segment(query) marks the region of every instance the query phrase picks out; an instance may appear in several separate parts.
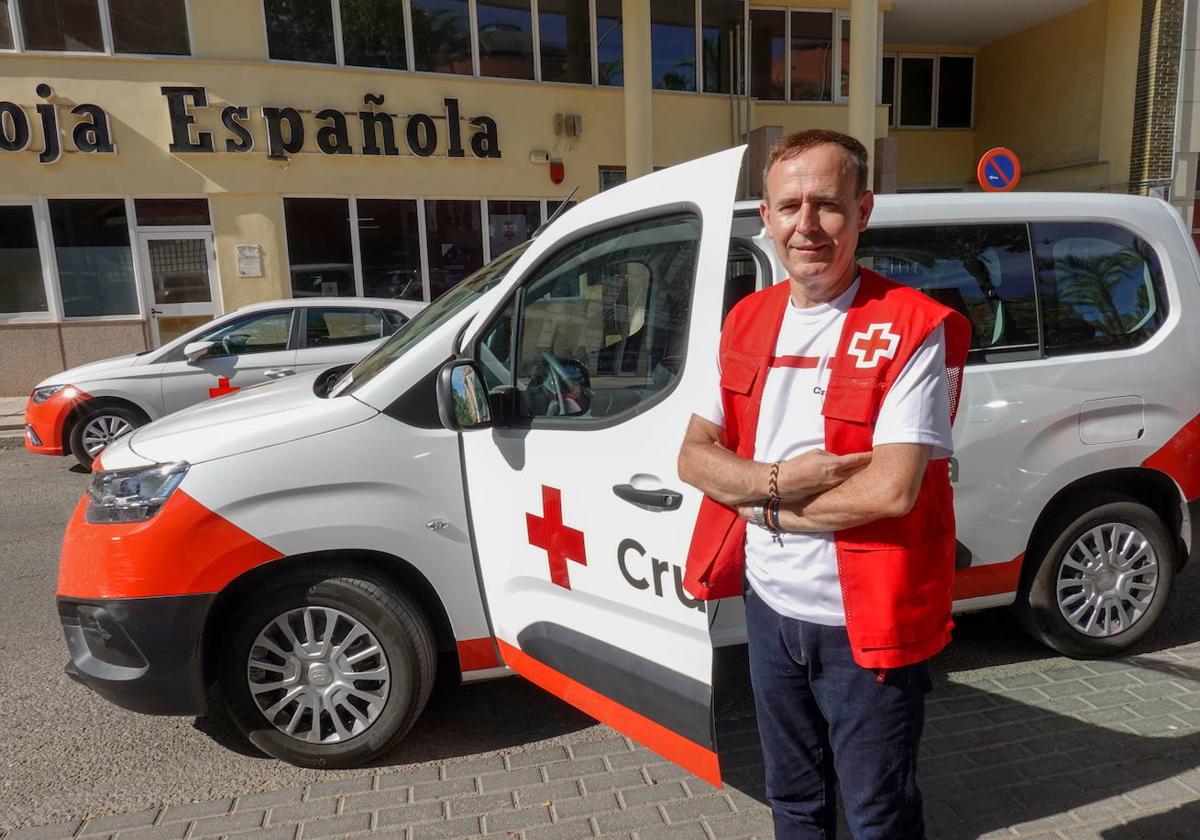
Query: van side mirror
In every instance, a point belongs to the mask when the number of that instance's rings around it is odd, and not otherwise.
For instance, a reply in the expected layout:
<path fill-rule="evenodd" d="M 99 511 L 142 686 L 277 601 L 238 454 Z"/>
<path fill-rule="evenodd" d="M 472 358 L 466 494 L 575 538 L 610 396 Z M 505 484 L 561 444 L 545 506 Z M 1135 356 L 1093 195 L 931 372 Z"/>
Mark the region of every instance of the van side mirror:
<path fill-rule="evenodd" d="M 462 431 L 489 427 L 493 425 L 489 396 L 481 367 L 475 360 L 453 360 L 444 365 L 439 374 L 437 386 L 437 400 L 439 416 L 444 427 L 453 431 Z"/>
<path fill-rule="evenodd" d="M 217 343 L 210 341 L 195 341 L 187 344 L 183 350 L 183 354 L 189 363 L 194 363 L 209 355 Z"/>

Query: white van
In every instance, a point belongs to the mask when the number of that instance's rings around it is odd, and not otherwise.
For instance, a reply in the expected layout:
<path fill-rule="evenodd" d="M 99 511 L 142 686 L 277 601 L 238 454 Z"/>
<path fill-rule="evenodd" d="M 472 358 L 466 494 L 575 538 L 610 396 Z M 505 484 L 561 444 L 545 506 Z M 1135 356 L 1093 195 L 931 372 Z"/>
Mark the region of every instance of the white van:
<path fill-rule="evenodd" d="M 231 713 L 256 746 L 293 763 L 332 767 L 362 763 L 390 748 L 417 720 L 439 664 L 474 680 L 517 672 L 712 782 L 720 779 L 712 729 L 712 647 L 744 640 L 740 599 L 706 605 L 689 599 L 680 582 L 699 497 L 675 473 L 679 445 L 692 412 L 712 398 L 718 330 L 732 301 L 779 278 L 753 204 L 733 204 L 743 150 L 734 149 L 647 176 L 586 201 L 530 243 L 507 253 L 443 296 L 331 388 L 315 388 L 312 375 L 209 403 L 143 427 L 102 451 L 102 466 L 66 533 L 57 598 L 75 677 L 118 704 L 151 713 L 204 714 L 207 687 L 219 682 Z M 1194 547 L 1194 501 L 1200 494 L 1198 361 L 1200 357 L 1200 264 L 1181 219 L 1157 200 L 1101 195 L 882 195 L 860 251 L 863 262 L 966 313 L 975 331 L 956 430 L 955 482 L 959 529 L 957 611 L 1009 605 L 1039 638 L 1073 656 L 1117 653 L 1144 634 L 1161 614 L 1175 574 Z"/>

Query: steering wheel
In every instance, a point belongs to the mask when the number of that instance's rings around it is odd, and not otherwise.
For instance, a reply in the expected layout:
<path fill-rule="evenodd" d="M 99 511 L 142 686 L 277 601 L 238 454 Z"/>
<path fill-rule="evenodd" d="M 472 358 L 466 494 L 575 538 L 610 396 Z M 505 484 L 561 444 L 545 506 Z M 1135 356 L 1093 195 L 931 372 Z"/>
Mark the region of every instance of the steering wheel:
<path fill-rule="evenodd" d="M 547 376 L 543 383 L 549 385 L 554 394 L 558 410 L 557 414 L 561 416 L 567 414 L 565 401 L 564 384 L 569 378 L 561 362 L 553 353 L 543 352 L 542 357 L 547 365 Z"/>

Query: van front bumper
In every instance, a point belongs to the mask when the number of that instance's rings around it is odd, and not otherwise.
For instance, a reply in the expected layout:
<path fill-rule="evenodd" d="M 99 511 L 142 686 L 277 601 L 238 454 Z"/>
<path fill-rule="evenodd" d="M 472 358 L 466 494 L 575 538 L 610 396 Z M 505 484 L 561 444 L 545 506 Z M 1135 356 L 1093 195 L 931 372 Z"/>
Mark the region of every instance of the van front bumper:
<path fill-rule="evenodd" d="M 57 605 L 70 657 L 65 673 L 115 704 L 139 713 L 170 715 L 203 715 L 207 712 L 206 691 L 202 665 L 204 624 L 216 595 L 210 594 L 120 599 L 86 599 L 58 596 Z"/>

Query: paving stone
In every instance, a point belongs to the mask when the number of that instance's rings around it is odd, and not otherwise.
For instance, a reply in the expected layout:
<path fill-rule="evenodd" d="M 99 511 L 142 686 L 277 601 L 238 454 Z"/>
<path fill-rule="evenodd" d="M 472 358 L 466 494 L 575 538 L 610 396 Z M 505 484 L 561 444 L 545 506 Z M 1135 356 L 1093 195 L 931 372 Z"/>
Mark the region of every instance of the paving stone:
<path fill-rule="evenodd" d="M 105 817 L 89 820 L 84 825 L 79 831 L 80 836 L 96 834 L 110 834 L 122 829 L 149 826 L 153 825 L 159 813 L 158 809 L 154 809 Z"/>
<path fill-rule="evenodd" d="M 81 825 L 81 821 L 77 820 L 57 824 L 15 829 L 5 835 L 5 840 L 66 840 L 73 837 Z"/>
<path fill-rule="evenodd" d="M 304 823 L 302 837 L 306 840 L 315 840 L 322 838 L 338 837 L 357 832 L 369 830 L 371 826 L 371 814 L 359 814 L 345 815 L 329 819 L 310 821 Z"/>
<path fill-rule="evenodd" d="M 1052 681 L 1040 672 L 1031 672 L 1029 673 L 993 677 L 992 679 L 1007 691 L 1034 686 L 1040 686 Z"/>
<path fill-rule="evenodd" d="M 663 826 L 636 830 L 635 835 L 638 840 L 709 840 L 703 824 L 699 821 L 677 825 Z"/>
<path fill-rule="evenodd" d="M 703 821 L 708 825 L 714 837 L 722 840 L 726 838 L 745 837 L 757 834 L 768 838 L 773 837 L 773 821 L 768 810 L 764 810 L 759 813 L 740 813 L 716 818 L 707 818 Z"/>
<path fill-rule="evenodd" d="M 595 821 L 602 835 L 616 831 L 646 828 L 662 825 L 665 821 L 658 807 L 654 806 L 641 806 L 605 814 L 595 815 Z"/>
<path fill-rule="evenodd" d="M 690 778 L 684 784 L 689 791 L 691 797 L 697 798 L 708 795 L 724 793 L 724 788 L 714 786 L 706 781 L 696 778 Z"/>
<path fill-rule="evenodd" d="M 216 801 L 196 803 L 184 805 L 170 806 L 163 811 L 159 821 L 160 825 L 181 820 L 188 820 L 206 817 L 227 815 L 231 810 L 235 800 L 231 798 Z"/>
<path fill-rule="evenodd" d="M 302 825 L 298 824 L 275 827 L 270 829 L 258 829 L 247 832 L 226 835 L 230 838 L 238 838 L 238 840 L 294 840 Z M 383 840 L 373 835 L 372 840 Z"/>
<path fill-rule="evenodd" d="M 647 782 L 638 768 L 585 777 L 581 781 L 587 794 L 607 790 L 631 788 Z M 682 772 L 672 778 L 682 778 L 686 776 L 686 772 Z"/>
<path fill-rule="evenodd" d="M 444 798 L 452 796 L 472 794 L 478 792 L 475 778 L 464 778 L 433 782 L 421 783 L 413 785 L 412 792 L 412 801 L 418 801 L 437 798 Z M 481 778 L 491 779 L 496 778 L 494 775 Z"/>
<path fill-rule="evenodd" d="M 271 808 L 269 816 L 269 825 L 277 825 L 282 823 L 295 822 L 332 816 L 337 812 L 337 800 L 330 798 L 295 805 L 279 806 Z"/>
<path fill-rule="evenodd" d="M 190 838 L 213 837 L 261 828 L 266 823 L 266 812 L 261 809 L 250 809 L 225 816 L 196 820 L 192 827 Z"/>
<path fill-rule="evenodd" d="M 582 796 L 578 780 L 564 780 L 559 782 L 517 788 L 513 791 L 518 807 L 527 807 L 547 803 L 557 803 Z"/>
<path fill-rule="evenodd" d="M 646 785 L 621 791 L 621 798 L 626 808 L 631 808 L 635 806 L 665 803 L 688 798 L 689 790 L 683 783 L 676 781 L 671 781 L 660 784 Z M 689 780 L 691 784 L 700 780 Z M 705 783 L 701 782 L 706 787 L 710 787 Z"/>
<path fill-rule="evenodd" d="M 1040 707 L 1048 700 L 1047 696 L 1041 692 L 1039 688 L 1035 687 L 1023 687 L 1005 691 L 1004 699 L 1012 703 L 1024 706 Z"/>
<path fill-rule="evenodd" d="M 172 824 L 149 827 L 123 829 L 112 836 L 117 840 L 182 840 L 190 825 L 186 822 L 177 822 Z"/>
<path fill-rule="evenodd" d="M 513 832 L 518 830 L 535 828 L 541 826 L 552 823 L 551 810 L 545 806 L 536 808 L 520 809 L 484 815 L 484 829 L 487 833 L 498 832 Z"/>
<path fill-rule="evenodd" d="M 559 746 L 554 746 L 525 752 L 511 753 L 507 756 L 508 763 L 511 768 L 518 768 L 549 764 L 570 759 L 565 747 Z"/>
<path fill-rule="evenodd" d="M 570 745 L 569 750 L 572 757 L 577 759 L 582 757 L 599 756 L 624 753 L 632 751 L 625 739 L 620 737 L 615 737 L 602 740 Z"/>
<path fill-rule="evenodd" d="M 375 787 L 380 790 L 403 786 L 409 786 L 420 783 L 437 781 L 441 779 L 440 770 L 435 766 L 427 766 L 407 769 L 403 771 L 382 773 L 377 777 Z"/>
<path fill-rule="evenodd" d="M 1062 682 L 1096 676 L 1096 673 L 1084 664 L 1076 664 L 1065 667 L 1055 668 L 1044 672 L 1044 674 L 1050 682 Z"/>
<path fill-rule="evenodd" d="M 606 791 L 572 799 L 567 799 L 552 803 L 556 819 L 560 821 L 589 816 L 619 810 L 621 805 L 615 792 Z"/>
<path fill-rule="evenodd" d="M 343 797 L 342 813 L 352 813 L 373 811 L 405 805 L 409 803 L 409 788 L 394 788 L 387 790 L 370 792 Z"/>
<path fill-rule="evenodd" d="M 722 794 L 679 802 L 669 802 L 662 806 L 665 811 L 670 822 L 683 822 L 704 817 L 718 817 L 730 813 L 734 810 L 732 805 Z"/>
<path fill-rule="evenodd" d="M 377 825 L 381 827 L 389 826 L 418 824 L 442 819 L 445 812 L 444 803 L 435 801 L 428 801 L 378 811 Z"/>
<path fill-rule="evenodd" d="M 657 756 L 641 751 L 630 751 L 632 752 L 610 755 L 605 758 L 612 770 L 618 770 L 635 768 L 639 768 L 647 764 L 655 763 L 659 760 Z"/>
<path fill-rule="evenodd" d="M 544 771 L 548 781 L 556 781 L 566 778 L 580 777 L 607 772 L 608 768 L 603 757 L 599 756 L 553 764 L 546 766 Z"/>
<path fill-rule="evenodd" d="M 647 772 L 652 781 L 656 783 L 684 778 L 690 775 L 685 770 L 674 764 L 666 763 L 647 766 Z"/>
<path fill-rule="evenodd" d="M 543 784 L 545 781 L 540 767 L 529 767 L 518 770 L 511 770 L 501 774 L 490 774 L 486 776 L 479 777 L 481 791 L 486 793 L 504 791 L 523 786 Z"/>
<path fill-rule="evenodd" d="M 1079 824 L 1070 814 L 1053 814 L 1034 820 L 1017 822 L 1009 827 L 1021 837 L 1034 834 L 1072 828 Z"/>
<path fill-rule="evenodd" d="M 1175 803 L 1189 800 L 1192 796 L 1190 789 L 1173 779 L 1167 779 L 1157 783 L 1127 791 L 1125 797 L 1140 807 L 1144 807 Z"/>
<path fill-rule="evenodd" d="M 498 755 L 483 757 L 468 761 L 444 765 L 445 777 L 451 779 L 470 777 L 491 773 L 505 772 L 506 769 L 503 756 Z"/>
<path fill-rule="evenodd" d="M 1189 734 L 1189 727 L 1173 716 L 1163 715 L 1163 716 L 1133 720 L 1126 724 L 1129 731 L 1141 736 L 1174 735 L 1182 736 Z"/>
<path fill-rule="evenodd" d="M 450 817 L 478 815 L 500 810 L 514 808 L 514 798 L 511 791 L 503 791 L 503 792 L 451 799 L 447 800 L 448 813 Z"/>
<path fill-rule="evenodd" d="M 446 838 L 478 836 L 481 832 L 481 821 L 479 817 L 467 817 L 461 819 L 429 823 L 412 827 L 410 834 L 412 840 L 446 840 Z"/>
<path fill-rule="evenodd" d="M 306 800 L 312 800 L 328 797 L 333 797 L 373 790 L 373 776 L 365 776 L 357 778 L 326 782 L 308 786 Z"/>
<path fill-rule="evenodd" d="M 298 803 L 303 800 L 303 789 L 289 789 L 291 790 L 270 791 L 237 796 L 234 807 L 235 812 L 245 809 L 262 808 L 276 805 Z"/>
<path fill-rule="evenodd" d="M 1151 700 L 1188 694 L 1192 689 L 1186 688 L 1175 682 L 1165 680 L 1140 686 L 1132 686 L 1128 689 L 1138 697 L 1147 700 Z"/>
<path fill-rule="evenodd" d="M 1096 690 L 1105 690 L 1140 685 L 1139 681 L 1127 669 L 1089 678 L 1085 681 Z"/>
<path fill-rule="evenodd" d="M 594 836 L 591 822 L 585 818 L 568 822 L 554 824 L 550 826 L 526 830 L 524 834 L 525 840 L 579 840 L 583 838 L 590 838 Z"/>

